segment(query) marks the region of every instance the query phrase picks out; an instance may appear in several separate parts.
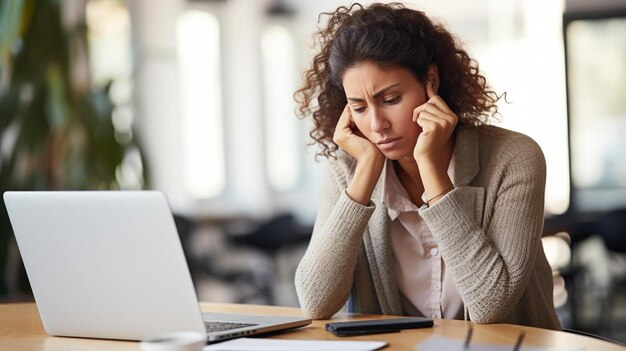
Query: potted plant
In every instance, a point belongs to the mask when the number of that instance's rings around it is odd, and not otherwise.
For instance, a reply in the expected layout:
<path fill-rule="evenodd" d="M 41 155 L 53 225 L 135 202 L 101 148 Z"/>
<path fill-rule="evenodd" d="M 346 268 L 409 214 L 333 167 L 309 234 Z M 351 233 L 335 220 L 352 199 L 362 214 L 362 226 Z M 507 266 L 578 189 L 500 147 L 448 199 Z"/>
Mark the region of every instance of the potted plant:
<path fill-rule="evenodd" d="M 129 151 L 137 155 L 139 148 L 133 135 L 121 137 L 112 122 L 113 105 L 108 93 L 110 85 L 98 86 L 90 82 L 85 15 L 86 1 L 72 1 L 73 12 L 83 15 L 69 20 L 63 16 L 63 1 L 47 0 L 5 0 L 0 3 L 0 193 L 9 190 L 56 190 L 119 189 L 124 187 L 119 177 Z M 3 202 L 0 198 L 0 289 L 0 297 L 9 293 L 5 273 L 8 256 L 17 257 L 18 263 L 11 262 L 16 268 L 20 266 L 11 228 Z M 29 291 L 23 272 L 11 290 Z M 138 173 L 140 188 L 146 182 L 141 158 Z"/>

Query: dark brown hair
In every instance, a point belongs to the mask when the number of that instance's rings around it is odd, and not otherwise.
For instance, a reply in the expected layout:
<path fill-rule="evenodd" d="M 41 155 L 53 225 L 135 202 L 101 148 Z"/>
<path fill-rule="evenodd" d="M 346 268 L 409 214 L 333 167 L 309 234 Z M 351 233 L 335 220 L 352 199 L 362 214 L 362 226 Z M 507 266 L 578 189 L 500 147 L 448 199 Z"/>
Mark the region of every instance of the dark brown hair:
<path fill-rule="evenodd" d="M 443 26 L 432 22 L 423 12 L 410 9 L 399 3 L 385 4 L 376 3 L 365 8 L 357 2 L 348 7 L 342 6 L 333 12 L 320 14 L 329 16 L 326 28 L 320 29 L 315 35 L 321 50 L 313 59 L 311 68 L 304 72 L 304 85 L 293 95 L 299 106 L 298 117 L 303 118 L 312 114 L 314 126 L 309 135 L 321 146 L 317 156 L 333 157 L 337 147 L 332 140 L 334 131 L 340 115 L 347 102 L 341 79 L 345 70 L 362 61 L 372 61 L 384 67 L 400 67 L 408 69 L 418 81 L 423 82 L 430 64 L 434 63 L 438 67 L 440 83 L 438 93 L 459 118 L 459 123 L 479 126 L 487 123 L 498 111 L 496 103 L 501 97 L 489 88 L 484 77 L 479 72 L 478 65 Z"/>

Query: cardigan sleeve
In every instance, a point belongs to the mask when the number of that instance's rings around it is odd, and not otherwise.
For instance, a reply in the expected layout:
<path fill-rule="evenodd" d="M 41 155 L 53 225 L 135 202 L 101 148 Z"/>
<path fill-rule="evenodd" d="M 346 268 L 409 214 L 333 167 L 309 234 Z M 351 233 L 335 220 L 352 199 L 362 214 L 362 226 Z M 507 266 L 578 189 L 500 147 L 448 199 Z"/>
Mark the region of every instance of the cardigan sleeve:
<path fill-rule="evenodd" d="M 353 277 L 359 251 L 362 245 L 364 232 L 375 207 L 371 201 L 366 207 L 354 201 L 346 194 L 347 180 L 352 176 L 350 160 L 344 155 L 331 162 L 320 194 L 320 202 L 311 240 L 305 254 L 297 268 L 295 276 L 295 285 L 299 301 L 304 314 L 314 319 L 329 319 L 342 308 L 348 298 L 353 281 Z"/>
<path fill-rule="evenodd" d="M 500 154 L 499 162 L 502 166 L 494 176 L 499 178 L 496 189 L 487 189 L 495 194 L 495 203 L 484 210 L 491 209 L 491 213 L 484 213 L 483 220 L 489 223 L 487 228 L 483 228 L 474 215 L 475 202 L 470 201 L 472 187 L 460 187 L 450 192 L 430 208 L 424 207 L 419 211 L 441 249 L 443 257 L 467 308 L 472 321 L 480 323 L 495 323 L 505 320 L 524 292 L 531 276 L 536 255 L 541 248 L 541 236 L 543 223 L 546 170 L 544 155 L 538 145 L 531 139 L 524 136 L 509 142 Z"/>

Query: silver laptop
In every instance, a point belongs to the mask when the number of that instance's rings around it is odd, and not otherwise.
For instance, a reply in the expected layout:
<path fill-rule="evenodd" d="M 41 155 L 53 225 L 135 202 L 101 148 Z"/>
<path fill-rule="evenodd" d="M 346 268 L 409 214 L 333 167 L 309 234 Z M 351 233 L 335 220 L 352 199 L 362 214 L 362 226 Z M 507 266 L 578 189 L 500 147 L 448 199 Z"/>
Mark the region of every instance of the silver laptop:
<path fill-rule="evenodd" d="M 194 331 L 205 333 L 209 342 L 308 325 L 312 320 L 299 317 L 201 313 L 193 284 L 169 206 L 163 194 L 153 191 L 9 192 L 4 192 L 4 199 L 40 315 L 46 332 L 50 335 L 129 340 L 138 340 L 163 333 L 179 331 Z"/>

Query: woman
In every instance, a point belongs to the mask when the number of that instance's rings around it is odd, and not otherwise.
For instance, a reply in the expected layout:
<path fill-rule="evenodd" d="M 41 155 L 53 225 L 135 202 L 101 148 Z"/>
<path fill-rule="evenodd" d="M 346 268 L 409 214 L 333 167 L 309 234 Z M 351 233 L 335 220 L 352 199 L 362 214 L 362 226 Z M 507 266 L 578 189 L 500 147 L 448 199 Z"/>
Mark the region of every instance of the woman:
<path fill-rule="evenodd" d="M 542 151 L 533 140 L 521 134 L 485 125 L 497 112 L 496 102 L 500 98 L 488 87 L 476 64 L 443 26 L 432 23 L 422 12 L 409 9 L 400 4 L 374 4 L 366 8 L 356 4 L 331 12 L 327 27 L 317 32 L 322 50 L 314 57 L 312 66 L 305 74 L 305 86 L 296 92 L 302 116 L 312 115 L 314 126 L 311 135 L 321 147 L 320 155 L 330 158 L 328 174 L 321 191 L 321 201 L 312 239 L 296 273 L 296 287 L 303 312 L 314 319 L 331 318 L 349 300 L 350 309 L 356 312 L 470 320 L 479 323 L 513 323 L 553 329 L 561 329 L 553 305 L 551 272 L 541 245 L 546 169 Z"/>

